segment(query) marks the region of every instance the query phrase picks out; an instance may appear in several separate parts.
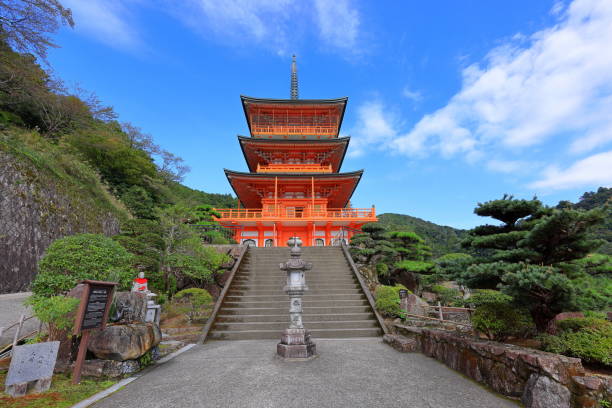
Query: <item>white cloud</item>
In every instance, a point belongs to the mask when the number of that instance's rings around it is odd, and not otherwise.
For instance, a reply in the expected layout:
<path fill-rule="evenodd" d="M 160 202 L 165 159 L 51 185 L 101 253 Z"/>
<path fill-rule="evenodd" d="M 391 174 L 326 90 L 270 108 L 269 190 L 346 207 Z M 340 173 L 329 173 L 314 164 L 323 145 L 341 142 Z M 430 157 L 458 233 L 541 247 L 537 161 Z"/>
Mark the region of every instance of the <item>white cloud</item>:
<path fill-rule="evenodd" d="M 128 5 L 129 1 L 113 0 L 63 0 L 62 4 L 72 10 L 75 22 L 75 29 L 108 45 L 117 48 L 129 50 L 134 50 L 142 47 L 143 44 L 141 40 L 138 32 L 134 27 L 134 22 L 128 9 Z"/>
<path fill-rule="evenodd" d="M 578 161 L 569 167 L 563 170 L 555 166 L 551 166 L 545 170 L 541 179 L 532 183 L 530 187 L 537 189 L 559 190 L 587 186 L 612 186 L 612 151 L 608 151 L 601 153 L 595 154 L 584 159 Z"/>
<path fill-rule="evenodd" d="M 356 47 L 359 34 L 360 17 L 358 12 L 352 5 L 350 0 L 315 0 L 316 13 L 316 17 L 320 32 L 320 36 L 329 44 L 339 49 L 354 50 Z"/>
<path fill-rule="evenodd" d="M 406 98 L 410 100 L 415 103 L 420 102 L 422 99 L 422 95 L 419 91 L 413 90 L 411 90 L 407 85 L 402 91 L 402 95 Z"/>
<path fill-rule="evenodd" d="M 612 54 L 612 0 L 575 0 L 565 8 L 559 1 L 552 11 L 558 20 L 555 25 L 528 36 L 516 34 L 502 45 L 490 51 L 482 63 L 473 64 L 462 70 L 462 87 L 444 107 L 424 116 L 409 130 L 396 129 L 396 133 L 386 144 L 390 150 L 409 156 L 421 156 L 435 153 L 447 158 L 459 155 L 470 162 L 495 157 L 484 164 L 489 170 L 507 172 L 518 167 L 518 163 L 532 161 L 525 156 L 537 155 L 538 149 L 553 150 L 560 156 L 563 151 L 573 156 L 596 152 L 612 142 Z M 369 139 L 362 138 L 360 149 L 364 150 Z M 369 143 L 378 143 L 375 138 Z"/>
<path fill-rule="evenodd" d="M 512 174 L 523 173 L 531 170 L 538 165 L 526 161 L 516 160 L 491 159 L 486 162 L 487 168 L 492 171 L 502 173 Z"/>
<path fill-rule="evenodd" d="M 385 108 L 381 102 L 377 101 L 371 101 L 363 104 L 357 110 L 358 118 L 356 126 L 354 127 L 353 136 L 351 140 L 351 147 L 348 154 L 352 157 L 357 157 L 363 155 L 369 147 L 382 148 L 388 145 L 388 143 L 396 137 L 397 133 L 396 129 L 397 125 L 395 118 Z"/>
<path fill-rule="evenodd" d="M 354 51 L 358 49 L 360 18 L 359 12 L 353 6 L 351 0 L 338 0 L 332 1 L 316 0 L 313 8 L 308 3 L 297 0 L 193 0 L 178 3 L 166 1 L 166 10 L 183 21 L 194 30 L 207 35 L 212 32 L 219 41 L 240 45 L 256 44 L 262 46 L 272 48 L 279 54 L 285 54 L 294 51 L 296 44 L 301 36 L 315 26 L 314 34 L 321 38 L 323 44 L 335 49 L 349 50 Z"/>

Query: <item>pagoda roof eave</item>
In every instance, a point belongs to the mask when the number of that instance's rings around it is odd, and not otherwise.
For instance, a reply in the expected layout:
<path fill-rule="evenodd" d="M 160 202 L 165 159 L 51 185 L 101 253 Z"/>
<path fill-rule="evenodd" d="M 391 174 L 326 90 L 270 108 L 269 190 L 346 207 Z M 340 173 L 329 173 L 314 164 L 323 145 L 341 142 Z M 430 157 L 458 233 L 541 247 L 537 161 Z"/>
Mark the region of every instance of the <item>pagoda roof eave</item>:
<path fill-rule="evenodd" d="M 356 176 L 361 177 L 364 171 L 363 169 L 351 172 L 335 173 L 258 173 L 242 172 L 225 169 L 224 170 L 227 177 L 233 176 L 237 176 L 251 178 L 259 178 L 261 179 L 278 177 L 291 178 L 309 178 L 313 177 L 318 178 L 348 178 Z"/>
<path fill-rule="evenodd" d="M 357 187 L 363 174 L 364 170 L 360 170 L 351 172 L 339 173 L 257 173 L 240 172 L 227 169 L 223 170 L 238 200 L 244 205 L 232 181 L 232 177 L 242 177 L 254 179 L 272 179 L 276 177 L 282 177 L 286 179 L 308 179 L 312 178 L 319 179 L 325 179 L 342 178 L 344 179 L 357 178 L 350 193 L 347 197 L 342 207 L 346 207 Z"/>
<path fill-rule="evenodd" d="M 277 144 L 302 144 L 306 145 L 311 144 L 345 144 L 342 155 L 337 168 L 340 169 L 346 155 L 350 141 L 350 136 L 340 137 L 332 139 L 276 139 L 256 138 L 238 135 L 237 136 L 241 150 L 246 161 L 250 171 L 256 171 L 251 165 L 248 160 L 244 146 L 250 144 L 262 143 Z"/>
<path fill-rule="evenodd" d="M 263 103 L 282 104 L 297 105 L 320 104 L 342 104 L 342 111 L 340 115 L 338 130 L 335 137 L 338 137 L 345 113 L 348 97 L 344 97 L 333 99 L 279 99 L 257 98 L 244 95 L 240 95 L 242 106 L 250 133 L 252 134 L 251 124 L 248 118 L 248 114 L 246 106 L 246 103 Z"/>
<path fill-rule="evenodd" d="M 240 95 L 242 102 L 262 103 L 285 104 L 293 104 L 297 105 L 304 104 L 335 104 L 342 103 L 346 104 L 348 100 L 348 97 L 335 98 L 331 99 L 285 99 L 265 98 L 261 98 L 251 97 L 244 95 Z"/>

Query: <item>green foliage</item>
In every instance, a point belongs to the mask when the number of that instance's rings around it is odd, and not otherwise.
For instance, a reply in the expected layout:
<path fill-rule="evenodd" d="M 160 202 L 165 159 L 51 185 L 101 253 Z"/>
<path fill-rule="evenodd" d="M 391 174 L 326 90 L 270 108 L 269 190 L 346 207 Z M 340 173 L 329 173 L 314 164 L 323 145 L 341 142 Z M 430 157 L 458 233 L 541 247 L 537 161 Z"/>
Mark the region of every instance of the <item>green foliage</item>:
<path fill-rule="evenodd" d="M 429 262 L 417 260 L 405 260 L 394 263 L 396 269 L 415 273 L 422 274 L 428 274 L 433 271 L 434 265 L 432 262 Z"/>
<path fill-rule="evenodd" d="M 383 277 L 387 277 L 389 274 L 389 268 L 387 264 L 381 262 L 376 264 L 376 269 L 377 275 Z"/>
<path fill-rule="evenodd" d="M 464 304 L 462 295 L 460 291 L 456 289 L 452 288 L 448 288 L 444 286 L 440 285 L 434 285 L 430 288 L 432 292 L 438 295 L 438 298 L 442 306 L 455 306 L 459 307 Z"/>
<path fill-rule="evenodd" d="M 35 295 L 48 297 L 66 292 L 73 288 L 82 279 L 104 280 L 113 280 L 119 283 L 119 288 L 128 289 L 134 273 L 131 268 L 133 257 L 120 245 L 111 239 L 102 235 L 94 234 L 80 234 L 59 239 L 53 242 L 47 249 L 38 266 L 38 273 L 32 285 L 32 290 Z"/>
<path fill-rule="evenodd" d="M 219 253 L 212 248 L 203 246 L 200 238 L 196 232 L 185 220 L 193 219 L 193 212 L 188 208 L 181 206 L 173 206 L 157 212 L 157 216 L 160 222 L 164 244 L 161 260 L 161 269 L 166 287 L 165 289 L 168 294 L 172 295 L 172 281 L 181 282 L 181 286 L 199 286 L 207 282 L 212 281 L 214 273 L 218 271 L 221 265 L 229 260 L 227 255 Z"/>
<path fill-rule="evenodd" d="M 133 216 L 137 218 L 148 219 L 154 219 L 155 215 L 154 211 L 155 207 L 155 202 L 147 190 L 139 186 L 135 185 L 126 189 L 124 193 L 120 196 L 122 201 L 130 211 Z"/>
<path fill-rule="evenodd" d="M 380 225 L 385 226 L 388 230 L 403 231 L 410 231 L 415 233 L 424 240 L 427 245 L 431 247 L 433 256 L 437 257 L 450 252 L 460 252 L 462 248 L 460 244 L 467 232 L 466 231 L 446 226 L 441 226 L 418 218 L 400 214 L 385 213 L 378 216 Z"/>
<path fill-rule="evenodd" d="M 150 365 L 153 364 L 153 356 L 151 350 L 149 350 L 144 354 L 137 359 L 141 369 Z"/>
<path fill-rule="evenodd" d="M 400 285 L 390 286 L 382 285 L 378 285 L 375 291 L 376 307 L 379 312 L 385 316 L 390 317 L 405 317 L 405 312 L 401 310 L 400 303 L 399 291 L 403 289 L 407 290 L 406 286 Z"/>
<path fill-rule="evenodd" d="M 480 290 L 467 300 L 476 306 L 476 311 L 472 314 L 471 321 L 475 330 L 483 334 L 489 339 L 499 341 L 503 341 L 512 336 L 522 336 L 533 327 L 533 322 L 527 310 L 518 308 L 512 302 L 512 298 L 500 292 L 492 290 Z"/>
<path fill-rule="evenodd" d="M 32 306 L 34 314 L 41 322 L 48 325 L 48 341 L 58 340 L 62 340 L 72 329 L 74 322 L 74 313 L 79 303 L 79 299 L 71 297 L 61 296 L 56 296 L 46 297 L 33 295 L 27 299 L 26 304 Z"/>
<path fill-rule="evenodd" d="M 588 363 L 602 364 L 612 368 L 612 324 L 605 319 L 591 318 L 572 318 L 560 322 L 559 327 L 562 331 L 557 335 L 545 335 L 541 336 L 543 350 L 580 358 Z"/>
<path fill-rule="evenodd" d="M 472 262 L 473 264 L 474 259 L 471 255 L 463 253 L 448 253 L 434 260 L 436 268 L 436 272 L 442 275 L 450 277 L 454 277 L 459 276 Z"/>
<path fill-rule="evenodd" d="M 566 204 L 569 208 L 584 210 L 591 210 L 597 208 L 602 209 L 605 213 L 605 217 L 603 223 L 593 228 L 590 234 L 592 238 L 604 240 L 604 244 L 597 250 L 603 254 L 612 255 L 612 188 L 600 187 L 596 192 L 587 192 L 583 194 L 579 201 L 575 204 L 567 202 L 559 203 L 558 209 Z"/>
<path fill-rule="evenodd" d="M 474 213 L 483 216 L 489 216 L 504 223 L 498 226 L 485 225 L 472 229 L 463 244 L 480 252 L 477 262 L 464 271 L 458 271 L 458 281 L 472 288 L 497 288 L 514 298 L 516 303 L 528 309 L 539 330 L 543 331 L 554 316 L 564 310 L 573 310 L 579 307 L 595 308 L 606 303 L 605 298 L 609 291 L 609 284 L 605 279 L 593 280 L 581 260 L 600 244 L 589 236 L 591 229 L 603 220 L 605 214 L 601 208 L 587 211 L 576 210 L 563 205 L 556 209 L 543 206 L 539 199 L 519 200 L 507 195 L 501 199 L 478 204 Z M 606 268 L 600 264 L 590 269 Z"/>
<path fill-rule="evenodd" d="M 388 231 L 379 223 L 370 223 L 361 228 L 363 232 L 352 237 L 350 250 L 352 255 L 358 262 L 370 265 L 375 268 L 379 282 L 391 285 L 398 283 L 403 279 L 412 283 L 419 280 L 421 275 L 430 274 L 433 270 L 434 264 L 428 261 L 431 255 L 431 251 L 422 238 L 412 231 Z"/>
<path fill-rule="evenodd" d="M 179 308 L 182 308 L 190 321 L 193 321 L 204 312 L 202 308 L 210 307 L 213 303 L 213 299 L 209 292 L 204 289 L 198 288 L 188 288 L 176 293 L 173 299 L 173 303 L 179 305 Z"/>
<path fill-rule="evenodd" d="M 79 299 L 65 296 L 58 295 L 56 296 L 47 297 L 37 296 L 28 297 L 27 304 L 31 306 L 37 319 L 44 323 L 54 325 L 57 329 L 64 330 L 71 329 L 74 322 L 74 317 L 69 314 L 75 311 L 79 303 Z"/>

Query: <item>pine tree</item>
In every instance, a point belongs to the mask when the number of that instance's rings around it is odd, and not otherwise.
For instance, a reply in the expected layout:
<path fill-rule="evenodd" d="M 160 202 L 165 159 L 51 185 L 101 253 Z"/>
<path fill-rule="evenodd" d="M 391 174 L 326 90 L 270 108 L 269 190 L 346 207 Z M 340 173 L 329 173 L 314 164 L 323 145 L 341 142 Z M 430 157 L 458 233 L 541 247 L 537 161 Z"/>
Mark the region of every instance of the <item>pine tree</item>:
<path fill-rule="evenodd" d="M 589 231 L 603 220 L 604 212 L 600 209 L 581 211 L 562 206 L 554 209 L 545 206 L 535 198 L 531 200 L 520 200 L 505 195 L 501 200 L 479 203 L 474 212 L 481 216 L 488 216 L 500 221 L 502 225 L 485 225 L 474 228 L 463 245 L 478 250 L 482 256 L 479 263 L 471 266 L 459 276 L 459 281 L 472 288 L 496 288 L 513 297 L 516 303 L 526 307 L 530 312 L 539 331 L 544 331 L 557 313 L 578 307 L 580 290 L 577 274 L 571 275 L 563 265 L 583 258 L 599 246 L 601 241 L 590 238 Z"/>

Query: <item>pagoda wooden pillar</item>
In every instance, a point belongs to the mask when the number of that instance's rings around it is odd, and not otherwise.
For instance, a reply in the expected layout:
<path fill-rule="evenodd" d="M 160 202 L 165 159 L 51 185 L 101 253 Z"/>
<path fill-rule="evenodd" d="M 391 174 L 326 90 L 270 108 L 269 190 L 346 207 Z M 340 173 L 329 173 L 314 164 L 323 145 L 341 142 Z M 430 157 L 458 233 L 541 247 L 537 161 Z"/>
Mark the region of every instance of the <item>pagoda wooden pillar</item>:
<path fill-rule="evenodd" d="M 257 241 L 258 243 L 258 247 L 264 247 L 265 245 L 264 229 L 263 225 L 259 222 L 255 225 L 257 225 L 258 237 Z"/>
<path fill-rule="evenodd" d="M 326 226 L 325 227 L 325 245 L 327 246 L 331 246 L 331 222 L 327 222 Z"/>

